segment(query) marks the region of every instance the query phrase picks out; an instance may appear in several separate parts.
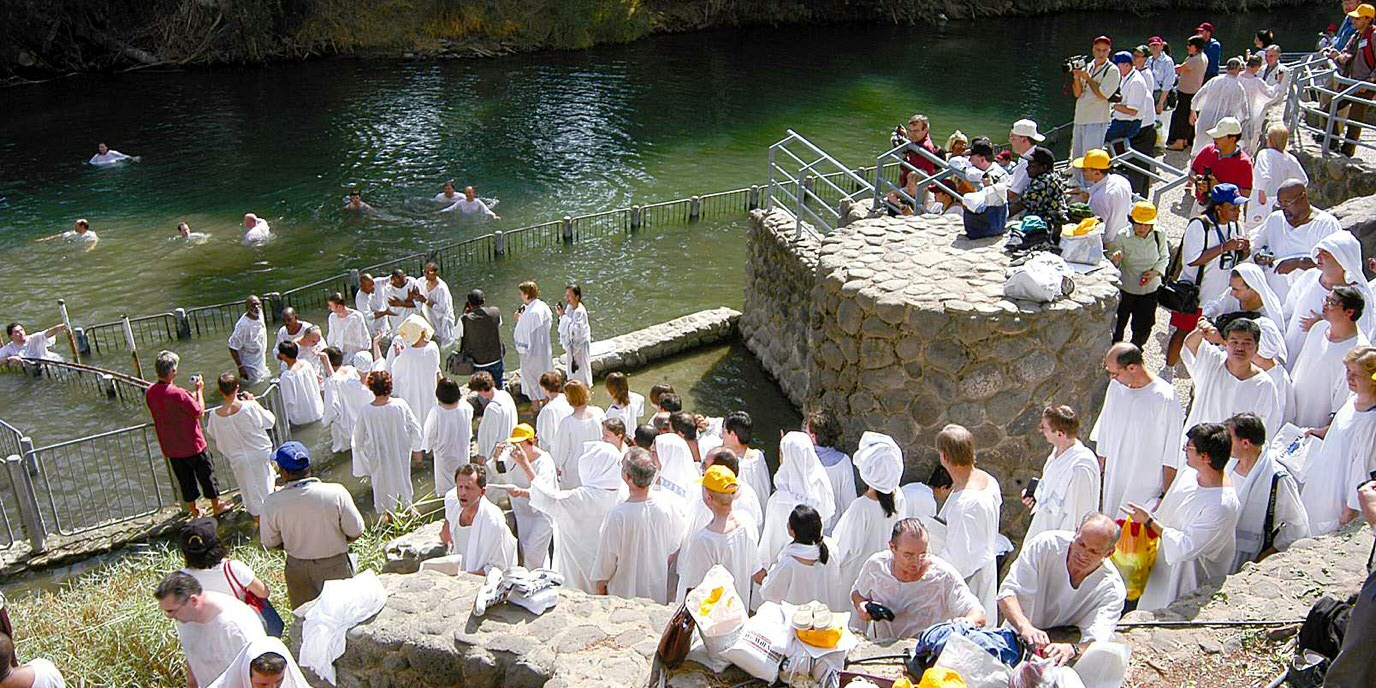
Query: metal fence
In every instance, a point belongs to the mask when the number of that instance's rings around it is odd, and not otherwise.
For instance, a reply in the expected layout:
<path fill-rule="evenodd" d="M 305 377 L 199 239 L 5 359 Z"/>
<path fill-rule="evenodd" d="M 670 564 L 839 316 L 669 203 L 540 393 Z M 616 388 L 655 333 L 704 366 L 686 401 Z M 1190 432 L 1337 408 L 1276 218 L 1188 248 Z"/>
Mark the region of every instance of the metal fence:
<path fill-rule="evenodd" d="M 785 137 L 769 147 L 769 163 L 768 206 L 788 211 L 796 219 L 795 236 L 801 236 L 807 219 L 813 228 L 830 232 L 840 225 L 850 204 L 873 193 L 873 184 L 858 172 L 850 169 L 801 135 L 790 129 Z"/>
<path fill-rule="evenodd" d="M 175 477 L 160 449 L 152 422 L 38 446 L 19 429 L 0 419 L 0 451 L 4 452 L 6 472 L 0 483 L 0 549 L 8 548 L 20 539 L 14 525 L 19 523 L 34 552 L 44 552 L 49 535 L 69 536 L 150 516 L 163 508 L 181 502 Z M 32 374 L 64 383 L 125 403 L 141 402 L 148 382 L 120 373 L 75 363 L 27 360 L 25 370 Z M 276 381 L 257 399 L 279 419 L 269 433 L 275 446 L 290 439 L 290 429 Z M 230 462 L 211 446 L 210 454 L 222 495 L 238 490 Z"/>
<path fill-rule="evenodd" d="M 1321 54 L 1310 54 L 1290 65 L 1290 81 L 1286 97 L 1284 116 L 1292 137 L 1312 136 L 1320 146 L 1320 154 L 1324 156 L 1341 151 L 1351 156 L 1357 148 L 1376 149 L 1376 144 L 1369 140 L 1362 140 L 1359 129 L 1372 127 L 1365 121 L 1369 108 L 1376 107 L 1376 83 L 1354 79 L 1341 75 L 1336 65 Z M 1348 139 L 1346 130 L 1353 127 L 1353 137 Z"/>

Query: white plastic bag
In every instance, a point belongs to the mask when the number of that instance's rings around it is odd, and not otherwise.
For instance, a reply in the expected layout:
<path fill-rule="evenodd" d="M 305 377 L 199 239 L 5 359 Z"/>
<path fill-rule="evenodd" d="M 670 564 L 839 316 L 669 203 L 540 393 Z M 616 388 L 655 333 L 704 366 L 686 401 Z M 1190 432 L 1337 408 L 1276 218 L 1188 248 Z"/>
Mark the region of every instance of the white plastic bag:
<path fill-rule="evenodd" d="M 1296 480 L 1302 483 L 1306 481 L 1307 457 L 1321 446 L 1323 440 L 1314 436 L 1305 435 L 1304 430 L 1290 423 L 1286 423 L 1276 434 L 1270 444 L 1270 449 L 1275 457 Z"/>
<path fill-rule="evenodd" d="M 965 680 L 967 688 L 1008 688 L 1012 671 L 992 655 L 973 641 L 958 633 L 951 633 L 934 665 L 953 670 Z"/>
<path fill-rule="evenodd" d="M 387 594 L 374 571 L 368 570 L 350 579 L 332 580 L 326 582 L 320 595 L 306 614 L 302 629 L 302 641 L 298 659 L 300 666 L 309 668 L 332 685 L 337 684 L 333 662 L 345 652 L 347 631 L 380 612 L 386 602 Z"/>
<path fill-rule="evenodd" d="M 1073 669 L 1085 688 L 1120 688 L 1124 683 L 1132 649 L 1124 643 L 1109 641 L 1097 641 L 1090 644 L 1075 665 Z"/>
<path fill-rule="evenodd" d="M 754 616 L 747 621 L 742 631 L 731 646 L 723 652 L 722 656 L 754 677 L 771 685 L 778 677 L 780 664 L 786 656 L 792 637 L 792 630 L 782 606 L 773 602 L 764 602 Z"/>
<path fill-rule="evenodd" d="M 1103 244 L 1104 238 L 1101 222 L 1096 229 L 1082 236 L 1072 236 L 1068 234 L 1063 234 L 1059 245 L 1061 249 L 1061 258 L 1067 262 L 1090 265 L 1098 265 L 1104 258 Z"/>
<path fill-rule="evenodd" d="M 731 647 L 743 629 L 748 615 L 745 605 L 736 590 L 733 576 L 722 565 L 715 565 L 708 570 L 700 584 L 686 595 L 687 608 L 695 623 L 709 655 L 717 656 Z"/>
<path fill-rule="evenodd" d="M 1072 271 L 1061 257 L 1048 252 L 1039 252 L 1021 265 L 1011 268 L 1004 286 L 1004 294 L 1006 298 L 1044 303 L 1050 302 L 1068 293 L 1073 287 Z"/>

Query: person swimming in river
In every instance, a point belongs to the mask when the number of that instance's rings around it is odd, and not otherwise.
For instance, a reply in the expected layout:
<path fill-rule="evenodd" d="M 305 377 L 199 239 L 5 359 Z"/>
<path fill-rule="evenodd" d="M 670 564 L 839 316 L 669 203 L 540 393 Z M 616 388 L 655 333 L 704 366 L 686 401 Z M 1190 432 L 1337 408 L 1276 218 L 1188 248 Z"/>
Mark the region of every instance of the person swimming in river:
<path fill-rule="evenodd" d="M 466 186 L 463 197 L 438 212 L 458 212 L 463 216 L 478 215 L 489 219 L 500 220 L 499 216 L 494 213 L 489 204 L 495 205 L 495 201 L 486 201 L 477 197 L 473 186 Z M 446 183 L 446 189 L 452 189 L 452 184 Z"/>
<path fill-rule="evenodd" d="M 38 243 L 56 240 L 85 243 L 87 252 L 97 245 L 99 239 L 95 232 L 91 231 L 87 219 L 82 218 L 75 221 L 73 229 L 54 235 L 38 239 Z"/>
<path fill-rule="evenodd" d="M 352 189 L 344 205 L 345 210 L 369 214 L 375 213 L 374 208 L 362 200 L 360 191 L 357 189 Z"/>
<path fill-rule="evenodd" d="M 449 206 L 462 199 L 462 195 L 456 191 L 456 187 L 453 181 L 447 181 L 443 183 L 442 192 L 436 195 L 433 200 L 436 202 Z"/>
<path fill-rule="evenodd" d="M 88 160 L 88 164 L 99 166 L 106 166 L 128 161 L 133 161 L 137 162 L 141 159 L 137 156 L 130 156 L 109 148 L 106 143 L 102 142 L 97 145 L 97 154 L 92 157 Z"/>
<path fill-rule="evenodd" d="M 243 240 L 244 246 L 256 246 L 264 244 L 271 238 L 271 231 L 268 223 L 264 220 L 251 213 L 244 214 L 243 225 L 246 231 Z"/>
<path fill-rule="evenodd" d="M 206 242 L 209 238 L 209 234 L 198 232 L 193 232 L 187 222 L 183 221 L 178 224 L 177 229 L 179 236 L 173 238 L 183 240 L 188 243 L 193 244 L 201 244 Z"/>

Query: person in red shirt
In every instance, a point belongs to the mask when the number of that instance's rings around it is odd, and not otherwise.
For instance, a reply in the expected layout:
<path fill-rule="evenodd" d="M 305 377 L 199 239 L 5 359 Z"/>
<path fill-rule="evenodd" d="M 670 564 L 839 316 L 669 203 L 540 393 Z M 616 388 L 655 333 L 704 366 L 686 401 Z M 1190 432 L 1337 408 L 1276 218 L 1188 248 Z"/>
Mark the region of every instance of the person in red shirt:
<path fill-rule="evenodd" d="M 1253 164 L 1249 155 L 1238 146 L 1243 131 L 1240 122 L 1234 117 L 1223 117 L 1215 127 L 1204 132 L 1214 140 L 1196 155 L 1190 166 L 1196 200 L 1203 206 L 1212 186 L 1222 183 L 1232 184 L 1238 187 L 1240 195 L 1250 197 L 1253 178 Z"/>
<path fill-rule="evenodd" d="M 203 495 L 212 502 L 213 514 L 218 515 L 232 507 L 220 499 L 213 469 L 207 449 L 208 445 L 200 425 L 200 418 L 204 413 L 203 380 L 198 377 L 194 378 L 194 395 L 174 385 L 179 361 L 177 354 L 164 350 L 157 355 L 155 362 L 157 381 L 146 391 L 145 400 L 150 411 L 161 450 L 168 459 L 179 486 L 184 504 L 192 519 L 203 515 L 196 501 Z"/>
<path fill-rule="evenodd" d="M 907 140 L 917 148 L 921 148 L 933 156 L 941 157 L 930 136 L 930 127 L 928 118 L 921 114 L 914 114 L 909 120 L 906 126 L 907 134 Z M 905 154 L 905 159 L 908 164 L 925 175 L 935 174 L 936 168 L 935 163 L 910 148 Z M 900 186 L 907 186 L 907 178 L 912 171 L 908 167 L 904 167 L 900 175 Z"/>

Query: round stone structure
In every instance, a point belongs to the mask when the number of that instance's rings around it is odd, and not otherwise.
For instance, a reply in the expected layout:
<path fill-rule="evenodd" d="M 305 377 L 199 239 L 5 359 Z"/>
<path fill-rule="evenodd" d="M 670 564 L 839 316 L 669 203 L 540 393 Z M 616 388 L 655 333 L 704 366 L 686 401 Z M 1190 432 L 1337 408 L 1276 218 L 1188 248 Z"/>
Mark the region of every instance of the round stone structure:
<path fill-rule="evenodd" d="M 861 433 L 869 429 L 891 435 L 906 452 L 906 481 L 925 479 L 937 463 L 934 436 L 948 422 L 968 427 L 976 437 L 978 462 L 1000 480 L 1005 493 L 1004 526 L 1019 532 L 1027 512 L 1015 500 L 1029 478 L 1038 475 L 1049 447 L 1038 431 L 1041 411 L 1048 405 L 1067 404 L 1080 413 L 1086 442 L 1107 386 L 1101 359 L 1110 341 L 1118 298 L 1118 272 L 1107 263 L 1091 273 L 1076 276 L 1072 295 L 1047 304 L 1008 300 L 1002 294 L 1011 259 L 1003 250 L 1006 236 L 972 241 L 963 237 L 959 218 L 929 216 L 859 219 L 817 242 L 797 239 L 792 217 L 778 211 L 751 216 L 751 261 L 796 260 L 794 265 L 752 264 L 748 272 L 746 313 L 741 320 L 742 335 L 770 369 L 778 337 L 789 343 L 788 367 L 780 372 L 798 377 L 800 367 L 806 371 L 806 393 L 793 398 L 803 406 L 828 409 L 842 421 L 844 444 L 853 449 Z M 751 292 L 779 297 L 779 292 L 802 287 L 799 271 L 810 268 L 809 315 L 787 324 L 788 313 L 752 313 Z"/>

